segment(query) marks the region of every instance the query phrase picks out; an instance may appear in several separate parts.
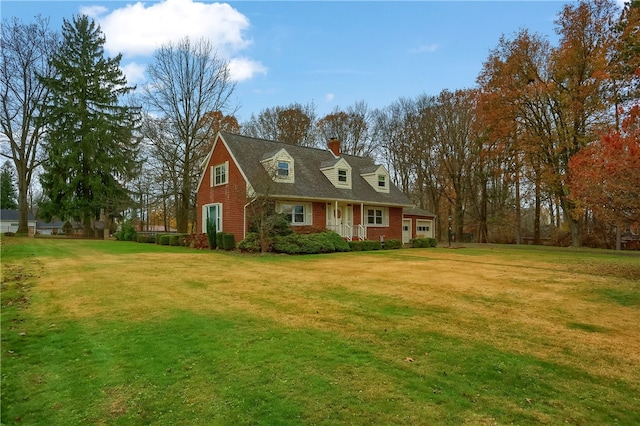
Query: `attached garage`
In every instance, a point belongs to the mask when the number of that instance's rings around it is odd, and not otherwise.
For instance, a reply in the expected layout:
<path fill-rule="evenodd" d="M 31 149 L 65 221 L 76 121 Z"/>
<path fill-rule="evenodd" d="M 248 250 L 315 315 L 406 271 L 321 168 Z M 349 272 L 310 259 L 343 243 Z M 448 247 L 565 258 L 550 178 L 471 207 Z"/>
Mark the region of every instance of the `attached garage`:
<path fill-rule="evenodd" d="M 418 238 L 435 238 L 435 221 L 436 215 L 425 210 L 417 208 L 403 208 L 402 235 L 403 244 L 409 243 L 411 239 Z"/>

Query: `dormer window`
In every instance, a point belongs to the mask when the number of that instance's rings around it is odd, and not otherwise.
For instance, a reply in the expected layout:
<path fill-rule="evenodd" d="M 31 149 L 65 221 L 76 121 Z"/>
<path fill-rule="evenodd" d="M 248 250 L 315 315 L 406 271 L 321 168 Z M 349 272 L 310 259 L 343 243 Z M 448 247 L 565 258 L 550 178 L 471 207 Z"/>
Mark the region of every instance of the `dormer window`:
<path fill-rule="evenodd" d="M 382 165 L 378 165 L 364 169 L 361 175 L 370 186 L 376 191 L 382 193 L 389 193 L 391 184 L 388 171 Z"/>
<path fill-rule="evenodd" d="M 343 158 L 337 158 L 335 159 L 331 159 L 322 163 L 320 169 L 327 178 L 336 188 L 345 189 L 352 189 L 352 169 L 348 162 Z"/>
<path fill-rule="evenodd" d="M 295 179 L 295 170 L 294 159 L 284 148 L 278 151 L 262 158 L 262 162 L 263 166 L 273 180 L 277 182 L 288 183 L 294 183 Z"/>
<path fill-rule="evenodd" d="M 287 179 L 289 176 L 289 169 L 290 165 L 289 162 L 283 161 L 278 161 L 277 166 L 277 174 L 279 178 L 282 178 Z"/>

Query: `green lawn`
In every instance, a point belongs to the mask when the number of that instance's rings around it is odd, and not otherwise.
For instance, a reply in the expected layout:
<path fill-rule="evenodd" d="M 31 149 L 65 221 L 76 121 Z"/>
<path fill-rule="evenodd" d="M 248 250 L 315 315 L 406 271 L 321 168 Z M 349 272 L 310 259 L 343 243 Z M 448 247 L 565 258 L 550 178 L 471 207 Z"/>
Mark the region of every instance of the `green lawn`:
<path fill-rule="evenodd" d="M 306 256 L 255 256 L 126 242 L 2 237 L 2 281 L 1 424 L 57 425 L 328 424 L 599 424 L 640 425 L 640 253 L 513 246 L 473 246 L 462 248 L 413 249 Z"/>

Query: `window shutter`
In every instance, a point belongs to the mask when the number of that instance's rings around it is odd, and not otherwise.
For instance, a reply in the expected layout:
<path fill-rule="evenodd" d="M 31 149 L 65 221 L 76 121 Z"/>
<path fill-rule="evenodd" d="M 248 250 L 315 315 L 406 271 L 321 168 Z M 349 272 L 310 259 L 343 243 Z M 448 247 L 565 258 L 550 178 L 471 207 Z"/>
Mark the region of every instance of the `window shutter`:
<path fill-rule="evenodd" d="M 313 223 L 313 205 L 309 203 L 310 204 L 305 205 L 305 214 L 306 216 L 305 221 L 307 225 L 312 225 Z"/>

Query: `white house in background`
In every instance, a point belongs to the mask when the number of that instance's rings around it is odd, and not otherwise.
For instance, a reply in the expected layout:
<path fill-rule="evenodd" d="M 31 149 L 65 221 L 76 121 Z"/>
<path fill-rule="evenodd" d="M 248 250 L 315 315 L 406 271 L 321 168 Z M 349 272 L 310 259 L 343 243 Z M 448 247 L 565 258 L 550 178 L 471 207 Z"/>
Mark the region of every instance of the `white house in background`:
<path fill-rule="evenodd" d="M 0 233 L 12 232 L 13 233 L 17 232 L 19 224 L 19 211 L 17 210 L 0 209 Z M 34 235 L 36 230 L 36 220 L 33 214 L 30 211 L 28 214 L 28 231 L 29 235 Z"/>

